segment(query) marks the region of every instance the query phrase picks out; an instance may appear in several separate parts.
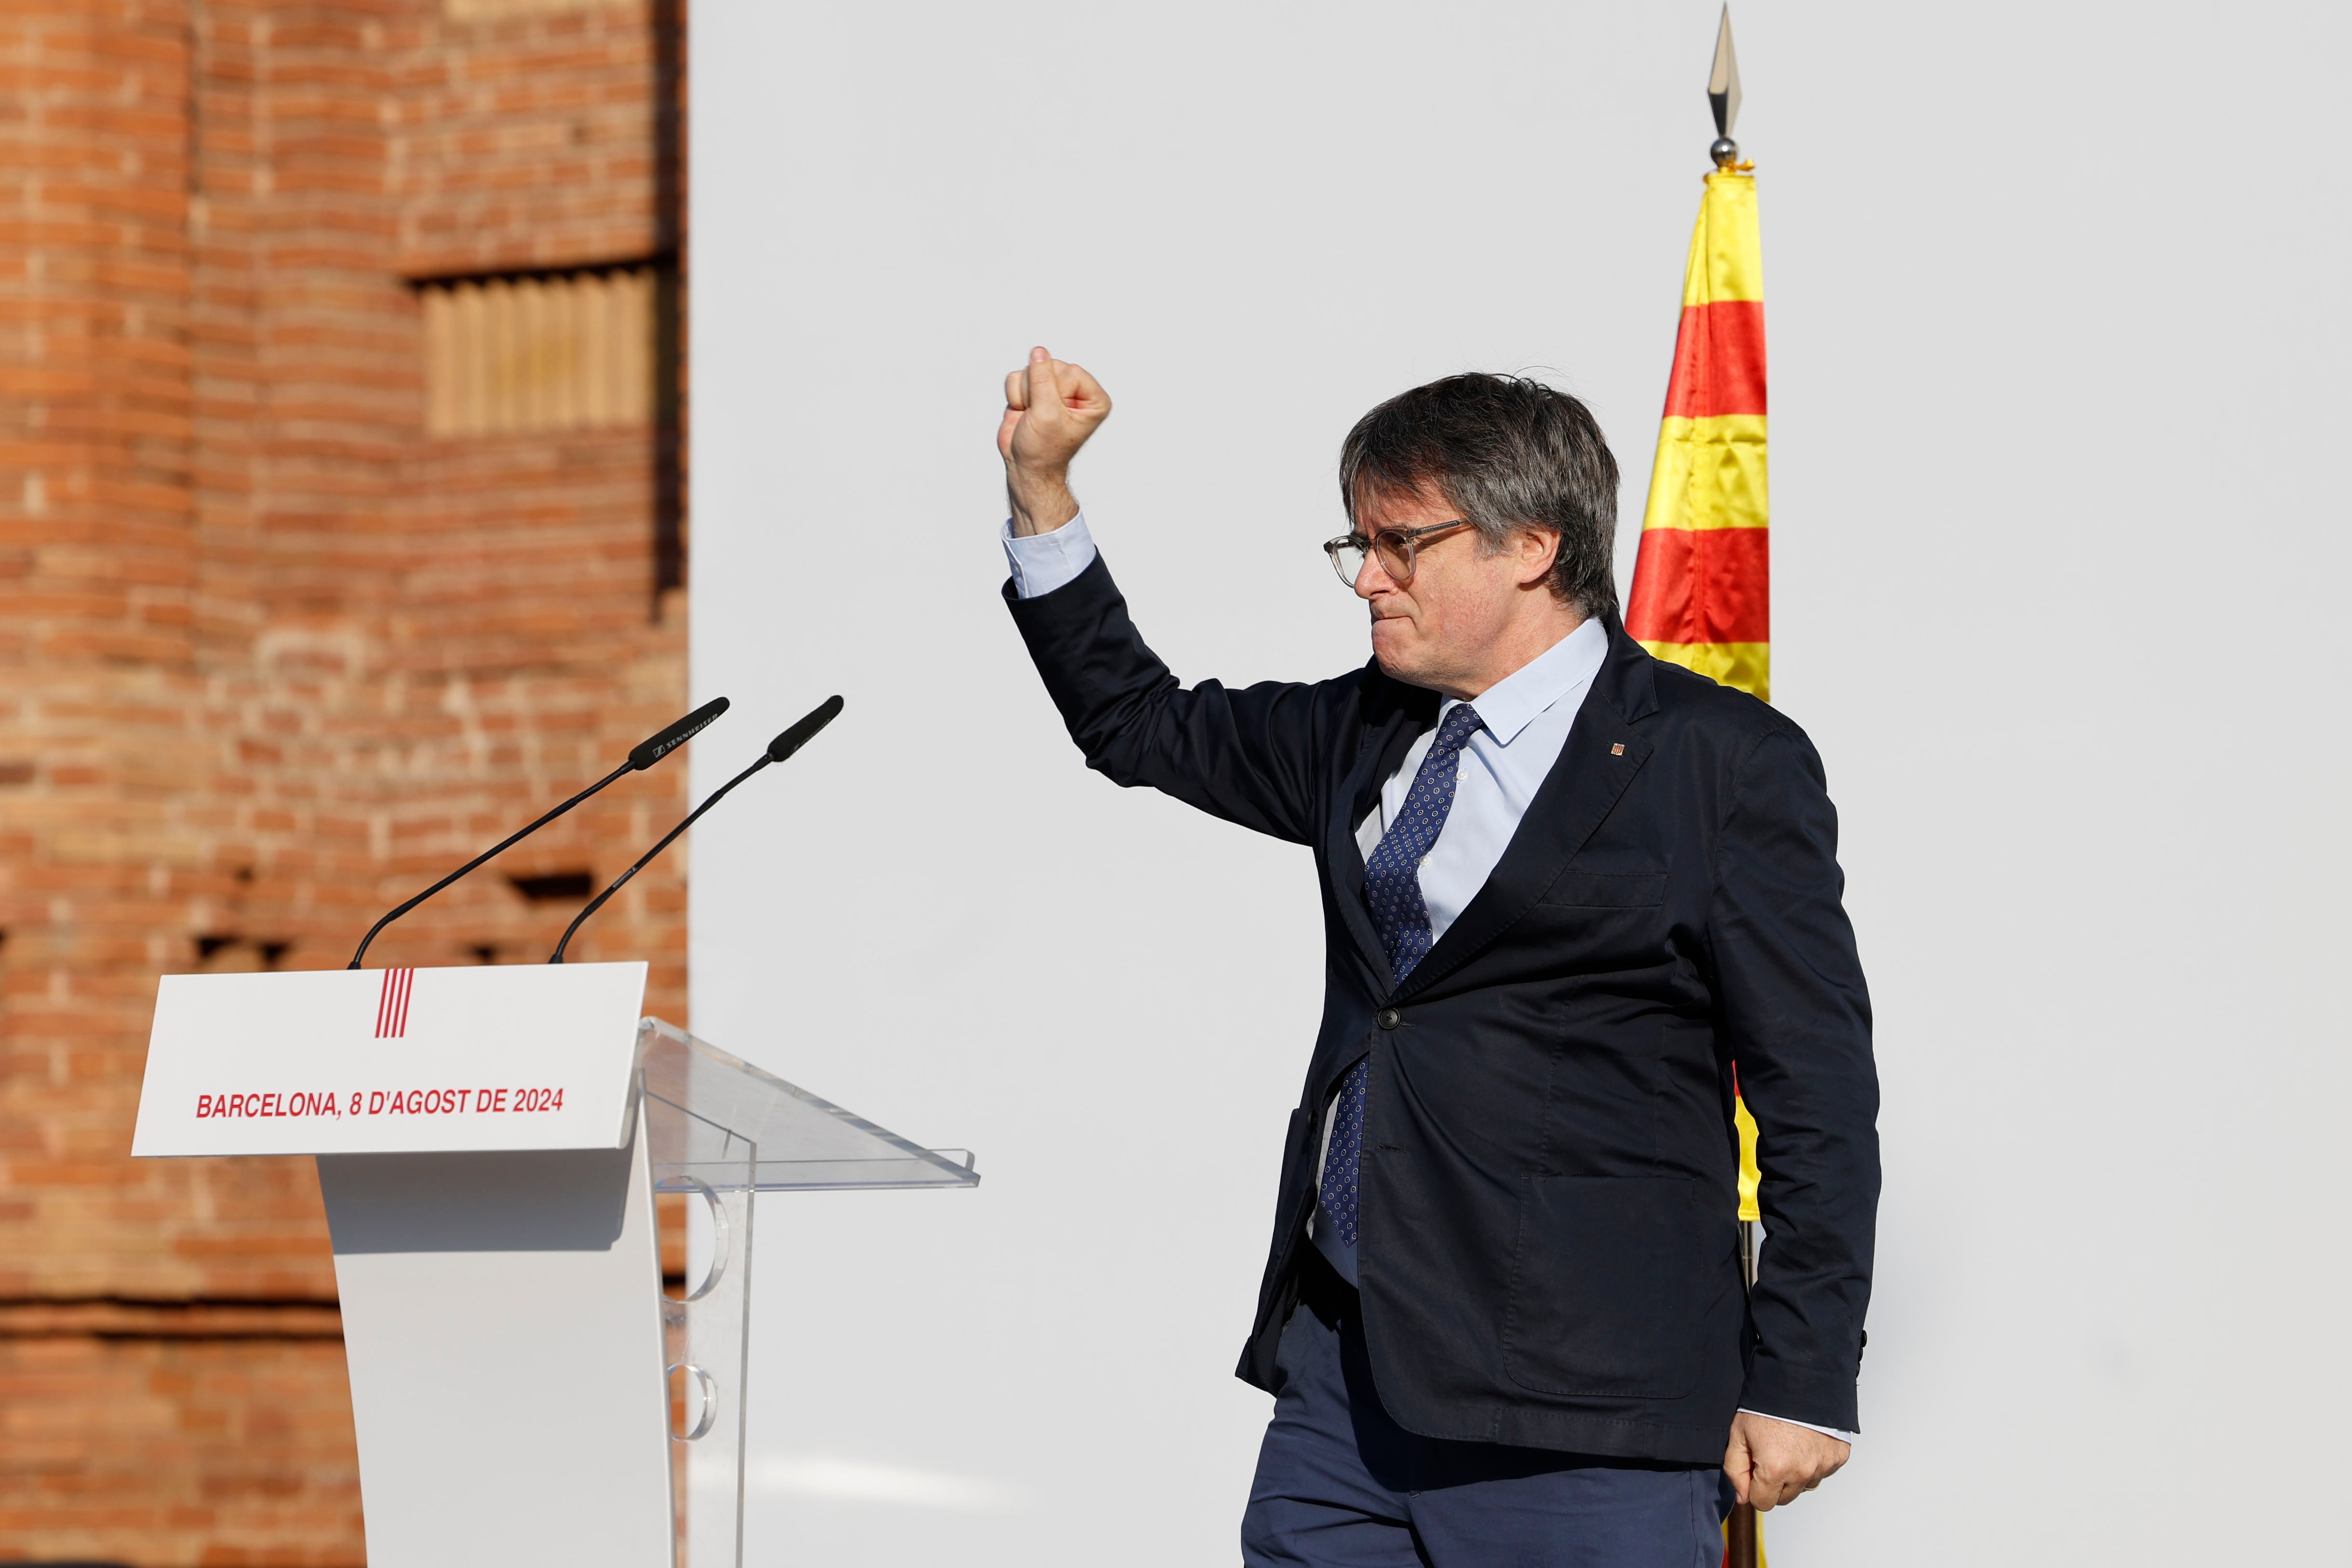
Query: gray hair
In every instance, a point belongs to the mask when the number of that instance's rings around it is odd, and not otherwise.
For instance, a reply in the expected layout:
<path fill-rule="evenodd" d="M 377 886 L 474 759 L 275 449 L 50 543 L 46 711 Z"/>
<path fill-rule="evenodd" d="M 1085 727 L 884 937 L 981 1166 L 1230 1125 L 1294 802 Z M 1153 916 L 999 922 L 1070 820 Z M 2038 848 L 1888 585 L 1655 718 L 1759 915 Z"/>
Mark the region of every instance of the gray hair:
<path fill-rule="evenodd" d="M 1471 371 L 1448 377 L 1393 396 L 1361 417 L 1343 442 L 1339 475 L 1344 505 L 1352 527 L 1360 499 L 1379 495 L 1409 495 L 1431 487 L 1478 529 L 1487 550 L 1497 549 L 1519 527 L 1549 529 L 1559 538 L 1549 585 L 1554 594 L 1589 618 L 1618 616 L 1619 606 L 1612 568 L 1619 469 L 1591 412 L 1579 399 L 1531 379 Z"/>

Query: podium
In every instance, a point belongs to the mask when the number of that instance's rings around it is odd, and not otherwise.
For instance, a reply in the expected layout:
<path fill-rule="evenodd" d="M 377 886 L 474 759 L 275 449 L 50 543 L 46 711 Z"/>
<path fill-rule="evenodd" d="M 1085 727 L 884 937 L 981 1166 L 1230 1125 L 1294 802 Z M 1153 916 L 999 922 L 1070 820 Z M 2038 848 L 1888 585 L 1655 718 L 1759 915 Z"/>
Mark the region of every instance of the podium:
<path fill-rule="evenodd" d="M 754 1193 L 767 1191 L 977 1186 L 970 1153 L 924 1148 L 657 1019 L 640 1018 L 646 965 L 579 965 L 166 977 L 162 982 L 131 1153 L 139 1156 L 315 1155 L 335 1252 L 372 1568 L 484 1568 L 544 1561 L 578 1568 L 732 1568 L 740 1563 Z M 663 1283 L 655 1200 L 678 1194 L 690 1216 L 684 1284 Z"/>

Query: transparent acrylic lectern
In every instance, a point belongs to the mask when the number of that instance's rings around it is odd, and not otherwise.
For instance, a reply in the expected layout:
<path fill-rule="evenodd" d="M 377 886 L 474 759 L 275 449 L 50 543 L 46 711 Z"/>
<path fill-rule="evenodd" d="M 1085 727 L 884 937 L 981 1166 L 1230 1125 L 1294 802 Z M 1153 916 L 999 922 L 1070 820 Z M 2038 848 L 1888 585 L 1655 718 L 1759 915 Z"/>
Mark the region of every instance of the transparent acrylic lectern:
<path fill-rule="evenodd" d="M 924 1149 L 661 1021 L 648 1018 L 640 1024 L 640 1104 L 656 1193 L 684 1194 L 704 1212 L 692 1219 L 686 1287 L 662 1302 L 665 1351 L 672 1382 L 674 1449 L 683 1459 L 685 1482 L 684 1558 L 689 1568 L 740 1568 L 747 1356 L 754 1192 L 824 1189 L 973 1186 L 979 1180 L 969 1151 Z"/>

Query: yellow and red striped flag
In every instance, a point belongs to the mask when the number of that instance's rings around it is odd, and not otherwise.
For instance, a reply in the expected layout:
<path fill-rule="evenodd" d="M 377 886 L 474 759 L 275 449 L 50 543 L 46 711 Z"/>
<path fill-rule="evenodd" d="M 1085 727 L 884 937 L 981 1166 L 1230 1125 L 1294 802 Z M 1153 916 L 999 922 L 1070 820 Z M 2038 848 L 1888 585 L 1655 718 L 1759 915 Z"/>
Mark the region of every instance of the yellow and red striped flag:
<path fill-rule="evenodd" d="M 1720 167 L 1707 177 L 1686 267 L 1683 308 L 1625 622 L 1627 632 L 1655 656 L 1769 700 L 1769 592 L 1766 359 L 1759 239 L 1753 175 L 1734 167 Z M 1758 1127 L 1738 1091 L 1735 1068 L 1734 1113 L 1740 1155 L 1738 1219 L 1759 1220 Z M 1726 1526 L 1725 1568 L 1764 1567 L 1760 1522 L 1746 1510 Z M 1734 1522 L 1740 1524 L 1754 1554 L 1732 1545 Z M 1721 51 L 1728 50 L 1727 15 Z"/>
<path fill-rule="evenodd" d="M 1753 175 L 1725 168 L 1708 175 L 1689 256 L 1679 329 L 1625 624 L 1628 633 L 1654 655 L 1769 700 L 1769 587 L 1766 443 L 1767 382 L 1759 240 Z"/>
<path fill-rule="evenodd" d="M 1759 241 L 1752 173 L 1722 168 L 1707 176 L 1686 270 L 1683 310 L 1626 619 L 1627 632 L 1654 654 L 1769 701 L 1769 590 L 1766 436 L 1766 367 Z M 1738 1218 L 1758 1220 L 1757 1128 L 1735 1086 L 1735 1120 L 1742 1150 Z"/>

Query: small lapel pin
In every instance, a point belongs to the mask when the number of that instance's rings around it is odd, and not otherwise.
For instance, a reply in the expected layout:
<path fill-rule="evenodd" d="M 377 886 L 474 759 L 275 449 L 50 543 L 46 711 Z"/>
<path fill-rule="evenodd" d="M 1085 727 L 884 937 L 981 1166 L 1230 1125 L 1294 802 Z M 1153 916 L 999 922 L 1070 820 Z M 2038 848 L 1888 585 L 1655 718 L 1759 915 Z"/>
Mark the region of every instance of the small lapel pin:
<path fill-rule="evenodd" d="M 1621 757 L 1624 754 L 1625 748 L 1623 743 L 1613 743 L 1611 747 L 1611 755 Z"/>

